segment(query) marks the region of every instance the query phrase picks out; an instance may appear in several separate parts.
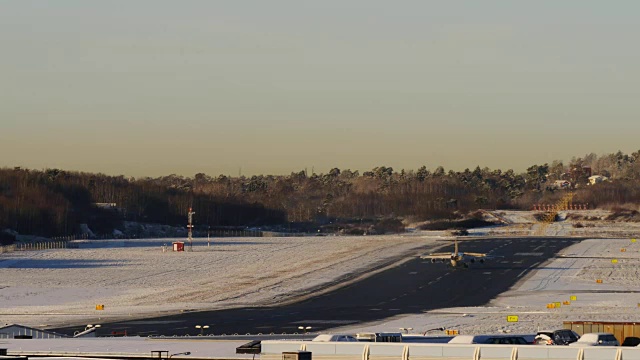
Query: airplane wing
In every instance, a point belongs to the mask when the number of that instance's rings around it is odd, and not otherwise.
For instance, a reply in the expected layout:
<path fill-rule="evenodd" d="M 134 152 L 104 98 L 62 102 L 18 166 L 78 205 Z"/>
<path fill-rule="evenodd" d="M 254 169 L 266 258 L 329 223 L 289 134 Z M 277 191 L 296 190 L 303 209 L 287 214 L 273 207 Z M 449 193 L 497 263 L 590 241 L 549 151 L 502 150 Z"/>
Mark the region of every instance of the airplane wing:
<path fill-rule="evenodd" d="M 483 253 L 476 253 L 464 252 L 464 256 L 474 257 L 481 258 L 485 257 L 488 258 L 493 256 Z"/>
<path fill-rule="evenodd" d="M 419 257 L 422 259 L 451 259 L 451 253 L 431 253 L 433 254 L 423 255 Z"/>
<path fill-rule="evenodd" d="M 494 258 L 501 258 L 505 256 L 494 255 L 483 253 L 474 253 L 464 252 L 464 256 L 479 258 L 493 259 Z"/>

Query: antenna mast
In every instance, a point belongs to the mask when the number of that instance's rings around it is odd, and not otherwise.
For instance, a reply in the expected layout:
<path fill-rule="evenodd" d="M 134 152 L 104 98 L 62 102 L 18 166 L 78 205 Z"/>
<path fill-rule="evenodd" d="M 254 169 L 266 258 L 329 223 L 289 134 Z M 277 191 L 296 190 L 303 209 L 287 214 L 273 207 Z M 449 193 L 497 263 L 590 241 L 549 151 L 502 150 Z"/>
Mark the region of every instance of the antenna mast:
<path fill-rule="evenodd" d="M 188 232 L 188 237 L 189 247 L 189 251 L 192 251 L 192 232 L 193 226 L 192 224 L 193 214 L 195 214 L 195 212 L 193 212 L 191 207 L 189 208 L 188 217 L 188 226 L 187 224 Z"/>

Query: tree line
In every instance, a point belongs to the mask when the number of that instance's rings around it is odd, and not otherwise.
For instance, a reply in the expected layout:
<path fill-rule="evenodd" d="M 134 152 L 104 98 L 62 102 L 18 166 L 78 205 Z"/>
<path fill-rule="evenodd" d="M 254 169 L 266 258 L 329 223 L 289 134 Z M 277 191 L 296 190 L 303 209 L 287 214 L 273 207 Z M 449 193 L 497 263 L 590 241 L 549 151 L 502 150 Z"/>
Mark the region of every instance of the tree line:
<path fill-rule="evenodd" d="M 591 208 L 623 204 L 640 204 L 640 150 L 629 155 L 620 152 L 600 156 L 589 154 L 581 158 L 573 158 L 567 165 L 557 160 L 550 164 L 532 165 L 523 173 L 478 167 L 461 171 L 445 170 L 441 165 L 432 170 L 424 166 L 416 170 L 398 170 L 383 165 L 363 172 L 335 168 L 326 173 L 309 173 L 305 170 L 281 176 L 263 175 L 231 177 L 223 175 L 215 177 L 200 173 L 192 177 L 173 175 L 154 178 L 132 178 L 54 169 L 36 170 L 17 168 L 0 168 L 0 229 L 10 229 L 20 233 L 47 236 L 61 236 L 78 233 L 82 223 L 97 233 L 110 234 L 123 220 L 184 226 L 189 207 L 196 212 L 196 226 L 208 227 L 314 223 L 335 219 L 354 221 L 396 218 L 419 220 L 451 218 L 455 214 L 481 209 L 531 209 L 535 203 L 551 203 L 560 199 L 566 190 L 553 186 L 554 180 L 568 180 L 575 194 L 574 203 L 589 203 Z M 611 180 L 594 186 L 586 186 L 589 173 L 607 176 Z M 114 203 L 117 209 L 96 206 L 100 203 Z"/>

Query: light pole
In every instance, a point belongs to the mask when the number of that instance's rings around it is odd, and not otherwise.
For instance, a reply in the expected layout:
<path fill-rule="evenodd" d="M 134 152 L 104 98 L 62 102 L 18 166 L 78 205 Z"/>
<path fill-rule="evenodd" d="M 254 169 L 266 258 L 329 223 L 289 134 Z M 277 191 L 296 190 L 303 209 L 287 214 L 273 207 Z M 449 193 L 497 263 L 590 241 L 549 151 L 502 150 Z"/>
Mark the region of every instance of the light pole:
<path fill-rule="evenodd" d="M 188 351 L 187 352 L 177 353 L 169 355 L 169 358 L 172 358 L 173 356 L 184 355 L 189 355 L 192 353 Z"/>
<path fill-rule="evenodd" d="M 200 329 L 200 333 L 199 336 L 203 336 L 204 334 L 205 329 L 208 329 L 209 327 L 209 325 L 196 325 L 195 327 L 196 329 Z"/>
<path fill-rule="evenodd" d="M 435 328 L 429 329 L 424 331 L 423 335 L 426 335 L 427 332 L 434 331 L 443 331 L 446 329 L 443 327 L 438 327 L 440 328 Z"/>
<path fill-rule="evenodd" d="M 309 326 L 298 326 L 298 329 L 302 330 L 305 335 L 309 329 L 310 330 L 313 327 Z"/>
<path fill-rule="evenodd" d="M 93 324 L 89 324 L 85 326 L 85 331 L 88 331 L 92 329 L 94 330 L 92 332 L 95 334 L 97 334 L 97 330 L 102 326 L 100 324 L 92 325 Z"/>

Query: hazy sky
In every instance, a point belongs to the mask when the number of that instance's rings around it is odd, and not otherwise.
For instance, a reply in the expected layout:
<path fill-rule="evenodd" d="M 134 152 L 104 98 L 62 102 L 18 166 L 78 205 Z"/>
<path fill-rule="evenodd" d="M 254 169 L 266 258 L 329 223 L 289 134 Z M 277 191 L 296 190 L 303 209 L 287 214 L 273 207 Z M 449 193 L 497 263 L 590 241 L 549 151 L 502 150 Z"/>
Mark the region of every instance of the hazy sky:
<path fill-rule="evenodd" d="M 522 171 L 528 166 L 590 153 L 631 152 L 640 149 L 640 26 L 638 1 L 451 1 L 303 0 L 135 1 L 36 1 L 17 0 L 0 2 L 0 167 L 56 168 L 137 176 L 217 174 L 286 174 L 306 168 L 326 173 L 332 167 L 367 170 L 380 165 L 409 169 L 443 167 L 458 170 L 477 165 Z"/>

